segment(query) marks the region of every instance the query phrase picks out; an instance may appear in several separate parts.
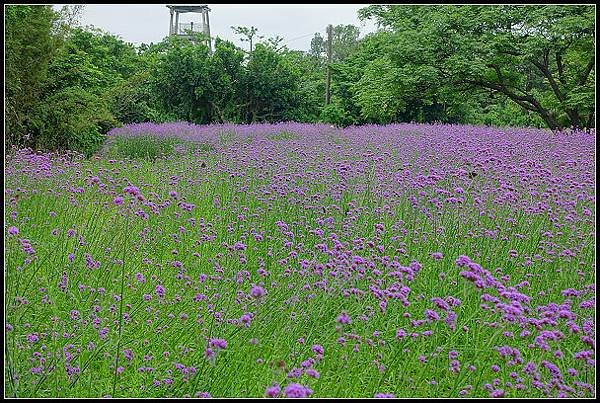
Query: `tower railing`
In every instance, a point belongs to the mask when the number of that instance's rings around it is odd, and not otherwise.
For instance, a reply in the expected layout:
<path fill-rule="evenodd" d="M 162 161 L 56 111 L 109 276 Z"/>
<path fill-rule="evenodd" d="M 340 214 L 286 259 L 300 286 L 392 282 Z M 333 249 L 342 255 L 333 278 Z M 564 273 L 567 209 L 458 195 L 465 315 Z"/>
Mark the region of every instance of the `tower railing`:
<path fill-rule="evenodd" d="M 210 8 L 206 5 L 166 5 L 170 10 L 170 16 L 169 35 L 172 35 L 186 37 L 192 40 L 195 33 L 204 33 L 206 36 L 206 42 L 210 52 L 212 52 L 212 45 L 211 41 L 209 17 Z M 192 22 L 188 23 L 180 23 L 179 18 L 181 13 L 200 13 L 202 17 L 202 23 L 196 23 Z"/>
<path fill-rule="evenodd" d="M 197 23 L 191 22 L 189 23 L 179 23 L 177 27 L 176 35 L 187 35 L 189 32 L 198 33 L 204 32 L 205 26 L 201 23 Z"/>

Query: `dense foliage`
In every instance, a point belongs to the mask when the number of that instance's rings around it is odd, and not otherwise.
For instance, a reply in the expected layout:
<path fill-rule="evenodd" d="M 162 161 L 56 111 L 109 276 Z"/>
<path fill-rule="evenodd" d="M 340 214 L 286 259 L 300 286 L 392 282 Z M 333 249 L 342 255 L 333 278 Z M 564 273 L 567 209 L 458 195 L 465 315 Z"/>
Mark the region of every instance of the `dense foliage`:
<path fill-rule="evenodd" d="M 5 11 L 5 116 L 8 141 L 13 144 L 22 143 L 28 123 L 28 116 L 37 99 L 39 98 L 40 84 L 45 78 L 48 67 L 55 45 L 51 33 L 52 26 L 57 17 L 49 7 L 6 6 Z"/>
<path fill-rule="evenodd" d="M 248 49 L 237 48 L 233 43 L 216 38 L 213 53 L 209 50 L 201 33 L 193 41 L 169 37 L 158 43 L 135 47 L 117 37 L 91 27 L 81 28 L 76 25 L 78 7 L 65 7 L 57 12 L 49 6 L 12 5 L 6 7 L 6 137 L 9 144 L 44 149 L 74 148 L 89 155 L 97 150 L 111 127 L 129 123 L 185 120 L 196 124 L 294 121 L 331 123 L 342 126 L 369 123 L 418 122 L 468 123 L 481 125 L 546 127 L 556 130 L 568 127 L 593 128 L 595 107 L 594 10 L 592 6 L 369 6 L 359 12 L 360 18 L 374 18 L 382 29 L 360 39 L 358 27 L 350 25 L 333 26 L 332 63 L 328 66 L 326 54 L 327 39 L 315 33 L 309 52 L 289 50 L 279 37 L 264 39 L 255 27 L 231 27 L 250 45 Z M 331 103 L 325 106 L 325 74 L 329 66 L 332 72 Z"/>
<path fill-rule="evenodd" d="M 489 6 L 379 6 L 373 5 L 359 11 L 363 17 L 375 17 L 379 23 L 396 34 L 392 52 L 403 64 L 427 69 L 432 75 L 429 85 L 442 82 L 465 91 L 484 89 L 506 97 L 526 110 L 534 112 L 552 129 L 591 127 L 594 116 L 595 11 L 593 6 L 535 6 L 531 5 Z"/>

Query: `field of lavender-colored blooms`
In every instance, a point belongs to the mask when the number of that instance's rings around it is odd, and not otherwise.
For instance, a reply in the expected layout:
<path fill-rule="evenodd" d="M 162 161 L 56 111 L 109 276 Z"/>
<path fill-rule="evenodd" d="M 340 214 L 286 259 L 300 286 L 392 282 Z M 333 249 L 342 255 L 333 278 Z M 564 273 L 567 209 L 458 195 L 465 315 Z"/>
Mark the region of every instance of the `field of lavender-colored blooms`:
<path fill-rule="evenodd" d="M 142 124 L 113 129 L 104 154 L 87 160 L 73 154 L 37 154 L 25 149 L 7 154 L 5 172 L 5 395 L 23 397 L 524 397 L 590 397 L 595 395 L 595 134 L 552 133 L 542 130 L 408 124 L 335 128 L 325 125 L 294 124 L 197 126 L 175 123 L 160 125 Z M 171 154 L 154 159 L 115 157 L 109 145 L 126 139 L 130 147 L 147 134 L 160 140 L 179 138 Z"/>

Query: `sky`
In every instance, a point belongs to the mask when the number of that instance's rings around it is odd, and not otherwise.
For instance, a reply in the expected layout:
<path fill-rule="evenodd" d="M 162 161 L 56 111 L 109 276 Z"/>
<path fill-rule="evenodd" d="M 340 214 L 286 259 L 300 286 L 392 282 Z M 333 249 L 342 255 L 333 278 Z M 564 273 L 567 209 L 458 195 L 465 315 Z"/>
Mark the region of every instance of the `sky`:
<path fill-rule="evenodd" d="M 357 11 L 368 4 L 240 4 L 207 4 L 211 10 L 209 16 L 211 36 L 230 40 L 240 47 L 247 48 L 248 44 L 240 41 L 239 36 L 233 33 L 231 26 L 253 26 L 259 29 L 256 35 L 264 35 L 265 39 L 278 35 L 284 38 L 283 42 L 289 49 L 309 50 L 311 40 L 315 32 L 319 32 L 325 37 L 326 25 L 353 24 L 360 28 L 361 36 L 376 30 L 375 22 L 369 21 L 363 23 L 358 19 Z M 125 41 L 138 45 L 142 43 L 159 42 L 168 34 L 170 15 L 169 9 L 164 4 L 130 5 L 86 5 L 78 23 L 83 26 L 91 25 L 118 36 Z M 180 15 L 180 22 L 202 22 L 201 14 L 187 13 Z M 59 9 L 63 4 L 56 4 L 54 8 Z"/>

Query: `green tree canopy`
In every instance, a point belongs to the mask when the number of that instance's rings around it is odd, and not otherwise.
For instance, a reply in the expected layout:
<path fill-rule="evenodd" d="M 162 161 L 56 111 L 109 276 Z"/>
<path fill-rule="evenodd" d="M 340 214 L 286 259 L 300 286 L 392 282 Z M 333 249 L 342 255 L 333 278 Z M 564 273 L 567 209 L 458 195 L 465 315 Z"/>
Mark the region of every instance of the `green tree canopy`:
<path fill-rule="evenodd" d="M 397 52 L 413 65 L 427 66 L 436 70 L 440 80 L 466 91 L 482 89 L 501 94 L 524 109 L 537 113 L 552 130 L 570 126 L 579 128 L 592 126 L 595 108 L 594 99 L 595 27 L 593 6 L 535 6 L 531 5 L 509 6 L 449 6 L 381 6 L 373 5 L 359 11 L 361 18 L 374 18 L 381 26 L 398 34 Z"/>

